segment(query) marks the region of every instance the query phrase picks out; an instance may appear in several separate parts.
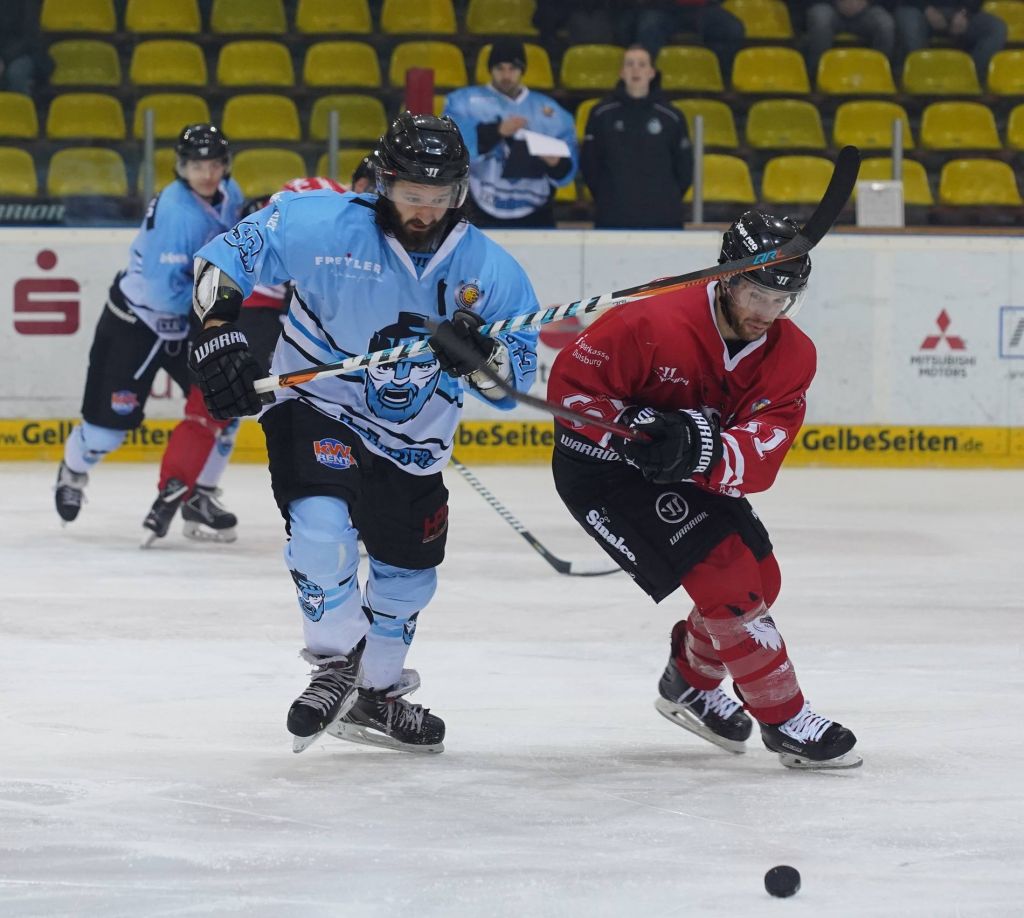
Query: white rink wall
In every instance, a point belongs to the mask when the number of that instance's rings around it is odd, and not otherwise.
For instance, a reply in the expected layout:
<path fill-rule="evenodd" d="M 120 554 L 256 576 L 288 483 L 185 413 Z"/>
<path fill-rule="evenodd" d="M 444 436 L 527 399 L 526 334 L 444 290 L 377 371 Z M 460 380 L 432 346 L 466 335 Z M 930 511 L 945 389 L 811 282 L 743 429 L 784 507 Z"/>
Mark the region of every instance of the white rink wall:
<path fill-rule="evenodd" d="M 977 439 L 978 449 L 1023 463 L 1024 450 L 1012 429 L 1024 422 L 1024 237 L 920 235 L 874 235 L 834 232 L 815 250 L 811 292 L 798 320 L 818 346 L 819 372 L 809 397 L 808 425 L 832 425 L 801 444 L 812 450 L 823 436 L 844 437 L 845 425 L 903 426 L 887 436 L 920 437 L 966 430 Z M 6 419 L 69 419 L 77 415 L 93 329 L 115 272 L 124 266 L 133 229 L 0 229 L 0 309 L 5 329 L 0 346 L 6 381 L 0 393 L 0 424 Z M 715 232 L 628 232 L 562 230 L 497 232 L 492 234 L 524 264 L 543 305 L 557 304 L 709 266 L 715 262 L 720 236 Z M 180 417 L 181 401 L 162 374 L 146 412 L 153 419 Z M 541 392 L 555 350 L 543 344 L 536 392 Z M 489 409 L 470 398 L 466 419 L 487 420 Z M 520 408 L 504 421 L 540 421 L 541 414 Z"/>

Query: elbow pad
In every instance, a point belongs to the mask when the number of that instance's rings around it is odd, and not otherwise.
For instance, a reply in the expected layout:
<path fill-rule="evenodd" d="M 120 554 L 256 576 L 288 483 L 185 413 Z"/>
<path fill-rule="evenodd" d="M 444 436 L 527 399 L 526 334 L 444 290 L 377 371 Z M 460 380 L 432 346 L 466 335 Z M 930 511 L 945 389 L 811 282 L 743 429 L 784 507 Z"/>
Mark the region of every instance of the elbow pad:
<path fill-rule="evenodd" d="M 215 265 L 198 256 L 194 260 L 193 308 L 201 323 L 214 319 L 232 322 L 238 318 L 243 300 L 241 289 L 232 278 Z"/>

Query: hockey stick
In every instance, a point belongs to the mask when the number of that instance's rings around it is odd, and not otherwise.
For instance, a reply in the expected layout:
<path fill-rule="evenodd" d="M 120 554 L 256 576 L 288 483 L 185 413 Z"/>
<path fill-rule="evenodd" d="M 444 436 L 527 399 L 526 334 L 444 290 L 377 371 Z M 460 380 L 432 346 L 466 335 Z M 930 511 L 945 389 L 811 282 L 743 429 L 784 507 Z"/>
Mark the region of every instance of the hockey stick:
<path fill-rule="evenodd" d="M 850 196 L 859 171 L 860 157 L 857 148 L 848 145 L 840 151 L 832 177 L 820 203 L 797 236 L 775 249 L 687 274 L 658 279 L 641 285 L 485 324 L 478 331 L 491 337 L 502 332 L 514 332 L 524 328 L 549 324 L 566 318 L 599 312 L 636 300 L 717 280 L 802 257 L 818 244 L 835 222 Z M 389 364 L 421 354 L 429 349 L 428 341 L 421 340 L 366 354 L 354 356 L 338 363 L 317 365 L 298 371 L 256 380 L 255 389 L 259 394 L 320 379 L 355 372 L 383 364 Z"/>
<path fill-rule="evenodd" d="M 577 562 L 564 560 L 551 553 L 508 509 L 470 470 L 453 456 L 450 462 L 471 487 L 496 511 L 498 515 L 529 543 L 532 548 L 559 573 L 571 576 L 602 576 L 618 572 L 622 569 L 617 564 L 610 567 L 599 562 Z"/>

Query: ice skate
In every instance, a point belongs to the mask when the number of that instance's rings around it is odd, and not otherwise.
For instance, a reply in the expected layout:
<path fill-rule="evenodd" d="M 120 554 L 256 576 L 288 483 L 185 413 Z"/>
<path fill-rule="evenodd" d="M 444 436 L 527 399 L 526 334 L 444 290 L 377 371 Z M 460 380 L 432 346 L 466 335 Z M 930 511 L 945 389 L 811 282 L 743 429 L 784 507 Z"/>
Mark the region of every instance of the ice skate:
<path fill-rule="evenodd" d="M 80 512 L 81 506 L 84 501 L 84 490 L 89 480 L 88 473 L 77 473 L 68 468 L 65 462 L 60 462 L 55 489 L 55 502 L 57 511 L 62 520 L 62 526 L 75 520 Z"/>
<path fill-rule="evenodd" d="M 298 754 L 308 748 L 325 729 L 329 729 L 337 719 L 347 713 L 356 701 L 360 670 L 360 661 L 365 641 L 361 641 L 348 655 L 325 656 L 313 654 L 307 650 L 302 651 L 302 658 L 313 664 L 311 683 L 307 688 L 291 705 L 287 718 L 287 727 L 293 738 L 293 751 Z"/>
<path fill-rule="evenodd" d="M 805 702 L 801 711 L 781 725 L 760 724 L 762 740 L 769 750 L 778 754 L 781 762 L 785 767 L 803 769 L 838 769 L 859 767 L 863 760 L 853 749 L 857 739 L 851 730 L 812 711 L 809 702 Z"/>
<path fill-rule="evenodd" d="M 197 541 L 209 541 L 227 543 L 237 541 L 237 517 L 226 509 L 219 501 L 219 488 L 197 486 L 193 493 L 182 505 L 181 509 L 184 522 L 184 536 Z"/>
<path fill-rule="evenodd" d="M 703 691 L 690 686 L 684 679 L 671 658 L 659 682 L 659 697 L 655 702 L 655 707 L 664 717 L 679 726 L 728 751 L 739 754 L 744 753 L 746 748 L 745 742 L 752 732 L 752 721 L 743 711 L 741 705 L 718 688 L 708 691 Z"/>
<path fill-rule="evenodd" d="M 412 688 L 406 688 L 406 674 L 416 671 L 403 671 L 403 679 L 388 689 L 379 690 L 359 688 L 358 699 L 346 715 L 327 728 L 328 733 L 338 738 L 363 744 L 415 753 L 439 753 L 443 751 L 445 725 L 442 719 L 421 706 L 407 701 L 403 696 L 419 686 L 418 674 Z"/>
<path fill-rule="evenodd" d="M 177 479 L 170 479 L 161 491 L 143 522 L 144 534 L 141 547 L 146 548 L 152 545 L 157 539 L 165 537 L 172 521 L 188 490 L 187 485 Z"/>

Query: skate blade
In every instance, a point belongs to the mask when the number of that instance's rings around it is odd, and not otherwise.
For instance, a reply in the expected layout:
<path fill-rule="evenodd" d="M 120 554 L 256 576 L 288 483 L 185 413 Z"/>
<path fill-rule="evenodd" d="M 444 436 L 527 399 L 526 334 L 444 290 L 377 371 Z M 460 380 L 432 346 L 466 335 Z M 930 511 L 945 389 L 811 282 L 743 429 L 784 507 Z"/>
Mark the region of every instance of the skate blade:
<path fill-rule="evenodd" d="M 834 770 L 849 769 L 859 767 L 863 764 L 863 759 L 859 754 L 852 750 L 830 760 L 815 760 L 789 753 L 778 753 L 781 764 L 788 768 L 803 770 Z"/>
<path fill-rule="evenodd" d="M 685 706 L 675 704 L 659 696 L 655 701 L 655 707 L 666 719 L 713 744 L 725 750 L 735 754 L 744 754 L 746 750 L 746 741 L 731 740 L 717 735 L 705 725 Z"/>
<path fill-rule="evenodd" d="M 301 753 L 315 742 L 323 733 L 332 731 L 339 720 L 345 716 L 354 705 L 358 696 L 358 692 L 353 689 L 342 703 L 334 720 L 323 729 L 309 736 L 299 736 L 291 733 L 293 741 L 293 753 Z"/>
<path fill-rule="evenodd" d="M 185 537 L 195 541 L 203 542 L 232 543 L 237 540 L 237 534 L 236 527 L 220 530 L 213 530 L 205 527 L 199 523 L 185 521 L 183 532 Z"/>
<path fill-rule="evenodd" d="M 406 744 L 386 735 L 362 726 L 342 721 L 336 721 L 326 729 L 330 735 L 340 739 L 359 744 L 416 754 L 429 753 L 441 753 L 444 749 L 443 742 L 429 745 L 422 745 Z"/>
<path fill-rule="evenodd" d="M 151 547 L 155 543 L 163 537 L 150 530 L 145 530 L 144 534 L 140 543 L 140 549 L 146 549 Z"/>

